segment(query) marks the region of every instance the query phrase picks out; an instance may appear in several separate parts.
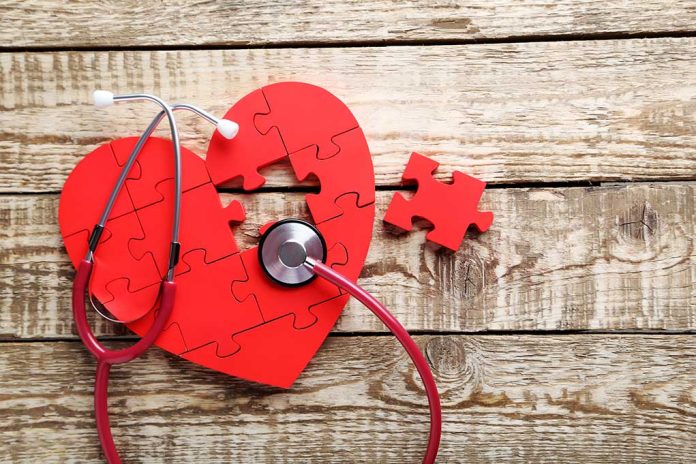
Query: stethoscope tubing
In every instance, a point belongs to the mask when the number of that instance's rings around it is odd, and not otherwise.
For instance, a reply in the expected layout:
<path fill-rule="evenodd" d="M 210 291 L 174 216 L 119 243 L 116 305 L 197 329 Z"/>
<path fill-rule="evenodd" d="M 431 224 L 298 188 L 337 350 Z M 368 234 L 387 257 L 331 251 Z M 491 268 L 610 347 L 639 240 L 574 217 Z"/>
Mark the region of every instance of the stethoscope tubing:
<path fill-rule="evenodd" d="M 152 101 L 161 107 L 168 120 L 174 151 L 174 174 L 175 186 L 173 218 L 171 232 L 172 254 L 174 254 L 174 250 L 179 251 L 177 247 L 180 227 L 182 184 L 180 139 L 172 107 L 158 97 L 147 94 L 128 94 L 114 96 L 113 101 L 142 100 Z M 118 195 L 122 189 L 129 172 L 144 144 L 163 118 L 159 113 L 153 120 L 140 137 L 127 162 L 124 166 L 106 204 L 98 225 L 102 230 L 105 225 Z M 172 282 L 177 258 L 170 256 L 170 260 L 167 273 L 167 280 Z M 85 258 L 91 260 L 96 244 L 94 242 L 94 249 L 91 245 Z M 213 117 L 199 109 L 197 113 L 201 114 L 207 119 Z M 180 105 L 181 109 L 193 109 L 192 105 Z"/>
<path fill-rule="evenodd" d="M 110 369 L 112 365 L 126 363 L 141 356 L 154 342 L 164 329 L 173 309 L 175 297 L 176 286 L 175 282 L 169 281 L 162 282 L 160 292 L 160 305 L 152 325 L 141 339 L 130 347 L 118 350 L 109 350 L 98 341 L 91 328 L 87 319 L 86 304 L 86 291 L 93 265 L 93 261 L 83 260 L 80 264 L 73 284 L 72 301 L 73 316 L 78 333 L 84 345 L 97 361 L 94 389 L 94 403 L 96 426 L 101 446 L 107 462 L 111 464 L 120 464 L 121 460 L 113 440 L 108 413 L 108 386 Z"/>
<path fill-rule="evenodd" d="M 113 95 L 109 93 L 111 101 L 128 100 L 146 100 L 154 102 L 161 107 L 161 111 L 156 115 L 137 141 L 112 190 L 98 222 L 92 232 L 86 257 L 80 262 L 73 285 L 72 303 L 73 315 L 79 336 L 88 350 L 97 359 L 97 369 L 95 379 L 94 402 L 97 430 L 104 455 L 109 463 L 114 464 L 121 463 L 112 435 L 109 422 L 107 401 L 109 374 L 112 365 L 126 363 L 142 355 L 154 342 L 164 329 L 173 309 L 175 296 L 174 269 L 178 261 L 179 245 L 178 241 L 180 225 L 182 185 L 182 166 L 179 134 L 173 112 L 177 110 L 187 110 L 197 114 L 217 126 L 221 131 L 221 121 L 202 109 L 188 104 L 169 105 L 158 97 L 146 94 Z M 86 296 L 94 263 L 94 254 L 99 243 L 100 236 L 108 220 L 112 209 L 130 171 L 144 145 L 166 115 L 168 120 L 173 144 L 175 189 L 170 252 L 167 275 L 160 285 L 159 306 L 152 325 L 141 339 L 130 347 L 118 350 L 109 350 L 98 341 L 87 321 Z M 230 126 L 226 125 L 228 135 L 222 134 L 227 138 L 235 137 L 236 131 L 229 132 Z"/>
<path fill-rule="evenodd" d="M 429 405 L 430 413 L 430 430 L 427 448 L 423 460 L 423 464 L 434 464 L 438 451 L 441 437 L 442 419 L 441 404 L 436 384 L 431 371 L 425 358 L 417 345 L 403 326 L 387 309 L 382 303 L 361 287 L 322 262 L 308 260 L 307 265 L 315 274 L 327 280 L 345 290 L 359 301 L 378 317 L 393 334 L 401 344 L 413 362 L 423 382 Z"/>

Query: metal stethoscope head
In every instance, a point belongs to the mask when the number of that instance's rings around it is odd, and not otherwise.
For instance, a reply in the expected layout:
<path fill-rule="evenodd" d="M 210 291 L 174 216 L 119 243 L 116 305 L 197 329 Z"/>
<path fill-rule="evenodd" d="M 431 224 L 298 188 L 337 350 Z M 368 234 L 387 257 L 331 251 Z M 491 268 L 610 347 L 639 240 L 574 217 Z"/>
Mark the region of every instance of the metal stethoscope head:
<path fill-rule="evenodd" d="M 312 263 L 319 262 L 325 262 L 327 255 L 327 249 L 325 241 L 322 235 L 313 225 L 298 219 L 284 219 L 270 226 L 261 237 L 258 248 L 258 257 L 262 270 L 272 281 L 285 286 L 293 287 L 305 285 L 315 279 L 316 275 L 312 270 Z"/>

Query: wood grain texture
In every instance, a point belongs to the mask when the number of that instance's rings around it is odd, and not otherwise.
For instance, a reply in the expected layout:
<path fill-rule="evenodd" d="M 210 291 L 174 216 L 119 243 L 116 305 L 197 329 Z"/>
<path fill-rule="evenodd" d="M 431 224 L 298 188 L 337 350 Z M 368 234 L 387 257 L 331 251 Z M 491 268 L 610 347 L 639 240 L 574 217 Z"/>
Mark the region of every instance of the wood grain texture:
<path fill-rule="evenodd" d="M 410 330 L 465 331 L 496 330 L 654 329 L 689 330 L 696 327 L 696 207 L 696 185 L 665 184 L 586 188 L 534 189 L 495 189 L 487 191 L 479 208 L 495 211 L 495 223 L 485 235 L 470 234 L 457 254 L 435 249 L 424 239 L 425 229 L 400 237 L 380 222 L 393 193 L 378 192 L 377 215 L 371 249 L 360 283 L 384 302 Z M 64 250 L 57 226 L 57 195 L 4 195 L 0 197 L 0 236 L 4 245 L 0 255 L 0 336 L 9 338 L 73 336 L 69 307 L 72 269 Z M 303 193 L 291 192 L 248 195 L 223 194 L 224 202 L 238 197 L 247 208 L 248 220 L 234 233 L 243 250 L 258 243 L 258 227 L 273 219 L 308 216 Z M 385 331 L 380 323 L 357 303 L 351 302 L 335 330 L 354 332 Z M 113 324 L 97 323 L 98 333 L 113 334 Z"/>
<path fill-rule="evenodd" d="M 693 336 L 582 335 L 564 336 L 449 336 L 416 337 L 434 370 L 442 397 L 444 428 L 439 462 L 497 463 L 516 462 L 614 462 L 687 463 L 696 461 L 696 344 Z M 284 391 L 239 381 L 154 350 L 135 363 L 114 368 L 109 394 L 116 443 L 129 462 L 175 463 L 182 462 L 306 462 L 329 463 L 349 462 L 420 463 L 427 434 L 427 404 L 420 381 L 408 359 L 391 337 L 330 337 L 291 391 Z M 78 342 L 5 343 L 0 351 L 0 409 L 3 419 L 0 429 L 0 451 L 4 460 L 17 463 L 50 462 L 101 462 L 92 413 L 93 361 Z"/>
<path fill-rule="evenodd" d="M 696 178 L 696 83 L 694 79 L 696 38 L 536 43 L 455 46 L 303 49 L 21 53 L 0 53 L 0 192 L 58 192 L 75 162 L 104 141 L 139 134 L 155 110 L 149 104 L 121 103 L 105 111 L 89 106 L 91 90 L 104 87 L 118 92 L 151 91 L 173 101 L 191 101 L 220 115 L 243 94 L 271 81 L 300 80 L 319 84 L 333 91 L 351 107 L 364 129 L 373 154 L 378 185 L 397 185 L 411 151 L 418 151 L 442 163 L 438 178 L 448 179 L 455 168 L 494 183 L 636 180 L 692 180 Z M 184 145 L 203 155 L 212 130 L 204 121 L 181 116 Z M 264 170 L 269 186 L 295 185 L 294 177 L 283 166 Z"/>
<path fill-rule="evenodd" d="M 305 2 L 286 0 L 276 1 L 190 2 L 179 0 L 140 2 L 133 0 L 114 2 L 86 1 L 33 0 L 29 1 L 5 1 L 0 9 L 0 48 L 19 47 L 63 48 L 80 47 L 177 46 L 237 46 L 285 44 L 324 44 L 374 42 L 396 43 L 408 41 L 480 40 L 530 36 L 628 34 L 693 31 L 696 20 L 696 4 L 691 1 L 665 1 L 648 0 L 625 2 L 552 0 L 511 2 L 502 0 L 455 2 L 441 0 L 425 2 L 372 0 L 347 2 L 314 0 Z"/>

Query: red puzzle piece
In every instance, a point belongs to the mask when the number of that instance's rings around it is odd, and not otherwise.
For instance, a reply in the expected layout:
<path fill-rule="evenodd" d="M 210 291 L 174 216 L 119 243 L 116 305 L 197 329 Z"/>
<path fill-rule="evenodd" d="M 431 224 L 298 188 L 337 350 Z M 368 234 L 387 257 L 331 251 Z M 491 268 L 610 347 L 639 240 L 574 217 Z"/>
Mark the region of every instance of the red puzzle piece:
<path fill-rule="evenodd" d="M 99 301 L 104 304 L 109 303 L 110 308 L 115 305 L 124 306 L 129 305 L 134 308 L 138 308 L 137 318 L 146 312 L 154 308 L 158 299 L 160 286 L 160 280 L 142 289 L 135 289 L 135 286 L 131 285 L 129 277 L 122 277 L 106 283 L 106 290 L 112 299 Z"/>
<path fill-rule="evenodd" d="M 316 225 L 319 230 L 326 239 L 329 250 L 333 250 L 335 257 L 327 262 L 351 280 L 357 280 L 368 252 L 371 234 L 352 234 L 344 232 L 358 226 L 364 230 L 372 230 L 372 224 L 374 216 L 374 203 L 361 207 L 357 204 L 358 196 L 354 193 L 347 193 L 336 199 L 336 206 L 341 211 L 341 215 Z"/>
<path fill-rule="evenodd" d="M 259 169 L 286 157 L 287 153 L 277 129 L 270 128 L 260 133 L 256 128 L 255 119 L 257 115 L 268 114 L 270 110 L 261 89 L 249 94 L 239 101 L 226 113 L 225 118 L 237 122 L 239 126 L 239 132 L 234 139 L 228 140 L 216 131 L 212 136 L 206 159 L 206 163 L 214 184 L 219 185 L 227 183 L 239 176 L 243 177 L 243 189 L 248 190 L 254 190 L 261 187 L 265 182 L 265 178 L 258 173 Z"/>
<path fill-rule="evenodd" d="M 186 352 L 183 357 L 194 362 L 203 363 L 219 371 L 229 373 L 240 378 L 284 388 L 290 388 L 298 374 L 303 370 L 324 341 L 326 336 L 334 325 L 348 299 L 348 295 L 342 295 L 313 306 L 309 309 L 314 316 L 316 323 L 305 328 L 298 329 L 292 314 L 286 315 L 235 335 L 233 340 L 242 348 L 232 356 L 226 357 L 217 356 L 214 345 L 208 345 L 197 350 Z"/>
<path fill-rule="evenodd" d="M 446 184 L 433 179 L 433 173 L 440 164 L 418 153 L 413 153 L 402 177 L 404 181 L 415 181 L 419 185 L 416 193 L 409 201 L 400 193 L 395 194 L 383 220 L 405 230 L 412 230 L 412 218 L 417 217 L 428 220 L 435 228 L 426 235 L 427 239 L 455 251 L 459 248 L 469 226 L 473 224 L 482 232 L 486 231 L 492 223 L 494 213 L 478 211 L 477 206 L 486 185 L 484 182 L 455 170 L 452 184 Z"/>
<path fill-rule="evenodd" d="M 242 222 L 245 216 L 243 206 L 237 201 L 233 201 L 223 209 L 217 190 L 210 182 L 187 191 L 182 196 L 180 230 L 181 256 L 195 249 L 205 249 L 208 263 L 239 252 L 230 224 Z M 159 268 L 161 277 L 166 275 L 168 265 L 172 215 L 174 205 L 170 196 L 167 199 L 136 211 L 146 235 L 140 239 L 131 240 L 129 248 L 133 256 L 138 260 L 147 253 L 152 253 Z M 173 180 L 166 180 L 157 187 L 162 191 L 171 191 Z M 175 269 L 176 274 L 185 272 L 186 266 L 181 260 Z"/>
<path fill-rule="evenodd" d="M 94 256 L 94 266 L 89 285 L 90 293 L 102 304 L 108 303 L 108 310 L 118 320 L 129 322 L 139 318 L 151 310 L 157 299 L 160 276 L 152 256 L 148 254 L 137 261 L 128 251 L 128 240 L 136 238 L 143 238 L 143 233 L 135 212 L 131 212 L 108 221 Z M 75 266 L 84 258 L 88 248 L 89 232 L 85 230 L 64 238 L 66 247 Z M 122 285 L 118 291 L 114 291 L 118 285 Z"/>
<path fill-rule="evenodd" d="M 120 168 L 117 163 L 111 145 L 107 144 L 99 147 L 79 162 L 63 186 L 59 208 L 59 221 L 62 235 L 66 237 L 83 230 L 91 230 L 99 220 L 107 201 L 120 173 Z M 111 213 L 110 218 L 115 218 L 133 211 L 134 207 L 126 190 L 122 189 L 118 196 Z"/>
<path fill-rule="evenodd" d="M 369 154 L 369 149 L 362 130 L 358 127 L 333 137 L 334 141 L 340 149 L 338 153 L 328 159 L 317 159 L 318 147 L 314 145 L 290 155 L 290 160 L 296 176 L 299 181 L 303 181 L 311 174 L 316 174 L 322 187 L 319 194 L 306 194 L 306 200 L 315 223 L 320 223 L 343 213 L 335 202 L 338 197 L 349 192 L 357 194 L 357 206 L 364 206 L 374 202 L 374 176 L 372 164 Z"/>
<path fill-rule="evenodd" d="M 169 191 L 158 190 L 157 186 L 164 180 L 173 179 L 175 174 L 172 141 L 151 136 L 144 145 L 136 161 L 138 169 L 128 175 L 125 185 L 136 210 L 164 200 L 164 196 L 170 196 L 174 194 L 173 182 Z M 182 191 L 184 192 L 211 181 L 207 170 L 198 156 L 181 146 L 182 178 Z M 125 164 L 139 138 L 131 137 L 116 140 L 111 143 L 119 167 Z"/>
<path fill-rule="evenodd" d="M 304 328 L 316 323 L 316 317 L 309 311 L 309 307 L 314 304 L 331 299 L 341 294 L 339 288 L 323 279 L 316 279 L 309 284 L 299 287 L 288 287 L 277 284 L 266 277 L 261 268 L 258 258 L 257 248 L 245 251 L 241 256 L 244 266 L 248 275 L 247 279 L 235 281 L 232 287 L 233 294 L 240 301 L 245 301 L 253 296 L 256 300 L 263 316 L 264 320 L 269 321 L 292 313 L 295 318 L 294 323 L 296 328 Z M 331 255 L 328 262 L 332 262 Z M 335 251 L 340 253 L 340 249 Z"/>
<path fill-rule="evenodd" d="M 258 325 L 264 322 L 260 311 L 253 298 L 241 303 L 235 299 L 232 293 L 231 285 L 233 280 L 246 279 L 246 273 L 239 254 L 232 255 L 211 263 L 207 262 L 204 250 L 194 250 L 181 258 L 189 267 L 190 271 L 176 276 L 177 295 L 170 321 L 175 322 L 182 336 L 187 351 L 191 351 L 206 345 L 214 345 L 217 356 L 224 357 L 232 355 L 239 350 L 239 345 L 232 340 L 234 334 Z M 152 323 L 152 319 L 130 327 L 142 335 Z M 174 337 L 168 341 L 162 343 L 178 343 L 178 339 Z"/>
<path fill-rule="evenodd" d="M 262 89 L 271 113 L 256 115 L 256 126 L 263 134 L 275 127 L 279 130 L 288 155 L 313 145 L 318 146 L 317 157 L 326 158 L 336 153 L 336 148 L 331 139 L 336 135 L 354 128 L 358 127 L 358 123 L 346 105 L 325 89 L 309 84 L 297 82 L 284 82 L 266 86 Z"/>

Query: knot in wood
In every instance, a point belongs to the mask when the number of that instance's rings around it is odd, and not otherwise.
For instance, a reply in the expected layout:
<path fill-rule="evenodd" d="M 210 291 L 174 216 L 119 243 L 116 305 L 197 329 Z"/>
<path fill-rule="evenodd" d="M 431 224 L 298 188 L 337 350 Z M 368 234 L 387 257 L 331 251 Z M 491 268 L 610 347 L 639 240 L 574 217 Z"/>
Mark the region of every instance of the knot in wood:
<path fill-rule="evenodd" d="M 439 289 L 443 294 L 453 296 L 454 298 L 466 300 L 473 299 L 481 293 L 484 287 L 484 266 L 480 259 L 472 252 L 463 252 L 453 253 L 446 251 L 437 253 L 435 270 Z"/>
<path fill-rule="evenodd" d="M 443 336 L 438 336 L 430 338 L 425 347 L 425 353 L 428 361 L 432 368 L 439 376 L 452 378 L 459 377 L 466 369 L 466 354 L 464 348 L 451 337 Z"/>
<path fill-rule="evenodd" d="M 633 206 L 622 214 L 619 218 L 618 222 L 621 236 L 627 240 L 644 242 L 653 237 L 656 233 L 658 225 L 658 217 L 657 213 L 647 201 Z"/>

